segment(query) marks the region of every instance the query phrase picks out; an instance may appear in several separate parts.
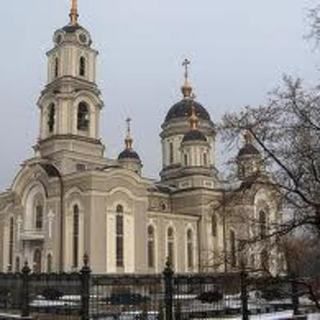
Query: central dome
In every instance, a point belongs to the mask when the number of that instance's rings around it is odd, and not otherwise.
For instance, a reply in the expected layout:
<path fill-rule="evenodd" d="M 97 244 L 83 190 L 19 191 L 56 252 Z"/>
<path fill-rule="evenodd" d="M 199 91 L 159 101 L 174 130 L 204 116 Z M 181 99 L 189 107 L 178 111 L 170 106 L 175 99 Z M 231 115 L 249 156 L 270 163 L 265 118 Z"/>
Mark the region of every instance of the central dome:
<path fill-rule="evenodd" d="M 194 106 L 195 107 L 195 111 L 200 120 L 204 120 L 211 121 L 210 116 L 206 109 L 199 103 L 188 98 L 185 98 L 171 107 L 166 116 L 165 121 L 166 122 L 179 118 L 190 117 L 192 112 L 192 106 Z"/>

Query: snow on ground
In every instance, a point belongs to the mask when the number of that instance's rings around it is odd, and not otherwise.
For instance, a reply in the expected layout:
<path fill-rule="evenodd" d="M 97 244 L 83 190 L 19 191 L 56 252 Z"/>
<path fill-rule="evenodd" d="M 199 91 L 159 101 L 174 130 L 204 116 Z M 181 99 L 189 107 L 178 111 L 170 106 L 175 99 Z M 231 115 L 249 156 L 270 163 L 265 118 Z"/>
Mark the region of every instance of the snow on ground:
<path fill-rule="evenodd" d="M 250 320 L 274 320 L 287 319 L 291 317 L 292 317 L 292 311 L 282 311 L 284 312 L 279 312 L 267 314 L 254 315 L 250 316 Z M 309 314 L 307 319 L 310 320 L 320 320 L 320 314 Z M 228 318 L 218 318 L 221 320 L 241 320 L 241 316 L 236 316 L 238 317 Z"/>

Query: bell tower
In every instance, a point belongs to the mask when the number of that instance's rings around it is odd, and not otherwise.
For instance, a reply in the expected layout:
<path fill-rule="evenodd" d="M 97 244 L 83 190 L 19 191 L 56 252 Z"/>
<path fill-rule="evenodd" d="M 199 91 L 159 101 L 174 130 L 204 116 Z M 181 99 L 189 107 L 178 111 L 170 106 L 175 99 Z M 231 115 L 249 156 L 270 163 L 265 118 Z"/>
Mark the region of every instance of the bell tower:
<path fill-rule="evenodd" d="M 92 41 L 90 33 L 78 23 L 78 7 L 77 0 L 71 0 L 70 20 L 68 24 L 55 32 L 53 37 L 54 47 L 47 54 L 48 61 L 47 76 L 47 83 L 39 98 L 38 103 L 40 111 L 40 130 L 38 143 L 35 148 L 39 156 L 53 159 L 60 163 L 60 170 L 67 173 L 74 170 L 74 166 L 70 163 L 79 161 L 84 165 L 99 164 L 104 162 L 103 158 L 104 148 L 100 140 L 99 126 L 100 114 L 103 104 L 100 91 L 96 83 L 96 61 L 98 53 L 92 46 Z"/>

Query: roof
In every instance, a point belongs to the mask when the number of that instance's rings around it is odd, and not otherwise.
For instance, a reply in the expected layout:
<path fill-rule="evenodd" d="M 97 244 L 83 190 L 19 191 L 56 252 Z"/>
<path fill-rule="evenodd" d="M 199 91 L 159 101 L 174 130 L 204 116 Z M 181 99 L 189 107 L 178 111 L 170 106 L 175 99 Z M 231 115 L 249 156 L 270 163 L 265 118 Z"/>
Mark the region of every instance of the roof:
<path fill-rule="evenodd" d="M 206 137 L 201 131 L 197 130 L 191 130 L 185 134 L 183 138 L 182 142 L 195 141 L 203 141 L 207 142 L 207 138 Z"/>
<path fill-rule="evenodd" d="M 254 155 L 259 155 L 260 153 L 257 149 L 253 144 L 245 144 L 239 151 L 238 156 L 241 157 L 239 156 Z"/>
<path fill-rule="evenodd" d="M 85 30 L 81 25 L 77 24 L 75 25 L 67 25 L 62 28 L 62 30 L 66 32 L 67 33 L 71 33 L 76 32 L 76 31 L 81 29 L 84 30 Z"/>
<path fill-rule="evenodd" d="M 186 98 L 185 98 L 172 106 L 168 112 L 165 119 L 165 123 L 176 118 L 189 117 L 191 116 L 192 110 L 192 105 L 194 105 L 196 113 L 200 120 L 206 120 L 211 121 L 210 116 L 206 109 L 199 103 L 190 99 Z"/>
<path fill-rule="evenodd" d="M 140 161 L 140 157 L 139 156 L 134 150 L 130 149 L 126 149 L 120 153 L 118 157 L 118 160 L 125 159 L 135 159 Z"/>

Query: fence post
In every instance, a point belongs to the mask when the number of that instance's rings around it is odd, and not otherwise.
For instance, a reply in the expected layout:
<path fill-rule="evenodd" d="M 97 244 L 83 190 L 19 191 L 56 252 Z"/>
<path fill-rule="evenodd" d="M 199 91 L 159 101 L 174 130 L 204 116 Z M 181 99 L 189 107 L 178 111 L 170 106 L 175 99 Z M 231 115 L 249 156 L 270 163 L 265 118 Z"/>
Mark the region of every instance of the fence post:
<path fill-rule="evenodd" d="M 169 259 L 167 259 L 166 266 L 163 272 L 165 288 L 165 320 L 173 320 L 173 275 L 174 273 L 171 267 L 171 264 Z"/>
<path fill-rule="evenodd" d="M 83 259 L 84 265 L 81 270 L 80 272 L 81 276 L 81 320 L 89 320 L 89 316 L 90 298 L 90 278 L 91 270 L 89 266 L 89 258 L 87 254 L 85 254 Z"/>
<path fill-rule="evenodd" d="M 295 273 L 293 271 L 291 274 L 291 298 L 293 309 L 293 313 L 294 315 L 298 315 L 299 313 L 299 298 L 298 291 L 297 278 Z"/>
<path fill-rule="evenodd" d="M 21 306 L 21 316 L 24 317 L 28 317 L 30 316 L 29 303 L 29 275 L 31 271 L 31 270 L 28 265 L 28 262 L 26 261 L 22 270 L 22 284 L 21 299 L 22 297 Z"/>
<path fill-rule="evenodd" d="M 240 273 L 241 294 L 242 315 L 242 320 L 249 320 L 248 297 L 247 287 L 248 283 L 248 275 L 247 273 L 243 268 Z"/>

